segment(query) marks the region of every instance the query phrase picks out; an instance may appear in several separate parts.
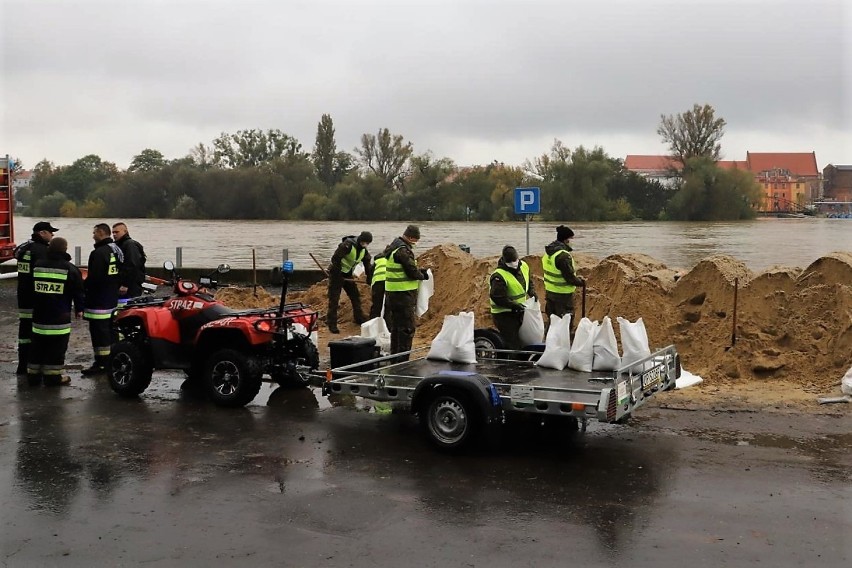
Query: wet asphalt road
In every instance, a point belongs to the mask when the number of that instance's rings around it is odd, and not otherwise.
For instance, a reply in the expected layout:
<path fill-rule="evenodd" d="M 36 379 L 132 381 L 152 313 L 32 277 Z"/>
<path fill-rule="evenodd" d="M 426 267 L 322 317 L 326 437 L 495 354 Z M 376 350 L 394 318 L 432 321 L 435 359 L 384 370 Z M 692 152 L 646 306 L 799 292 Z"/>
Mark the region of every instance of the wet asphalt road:
<path fill-rule="evenodd" d="M 840 567 L 852 564 L 852 425 L 849 418 L 678 411 L 645 407 L 629 425 L 608 426 L 591 422 L 588 432 L 575 435 L 532 427 L 512 429 L 501 447 L 457 457 L 433 452 L 410 414 L 376 412 L 367 402 L 343 398 L 328 400 L 315 391 L 264 388 L 250 407 L 226 410 L 180 392 L 179 374 L 157 374 L 151 389 L 134 401 L 115 397 L 105 380 L 82 378 L 74 369 L 71 388 L 32 388 L 17 382 L 9 349 L 15 334 L 4 302 L 0 374 L 0 566 L 568 566 L 803 566 Z"/>

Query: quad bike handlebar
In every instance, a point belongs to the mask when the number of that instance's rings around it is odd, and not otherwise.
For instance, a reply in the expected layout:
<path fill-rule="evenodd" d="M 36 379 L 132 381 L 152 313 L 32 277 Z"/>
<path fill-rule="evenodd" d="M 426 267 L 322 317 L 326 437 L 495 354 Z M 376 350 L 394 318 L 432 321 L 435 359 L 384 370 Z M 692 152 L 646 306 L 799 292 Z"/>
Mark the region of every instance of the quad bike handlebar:
<path fill-rule="evenodd" d="M 220 283 L 213 277 L 218 274 L 222 274 L 230 271 L 230 265 L 222 263 L 215 269 L 206 275 L 200 276 L 197 283 L 189 280 L 184 280 L 177 274 L 175 266 L 172 261 L 165 261 L 163 267 L 171 276 L 171 280 L 161 280 L 161 284 L 166 284 L 173 285 L 175 293 L 182 296 L 186 296 L 203 292 L 208 289 L 213 289 L 228 286 Z"/>

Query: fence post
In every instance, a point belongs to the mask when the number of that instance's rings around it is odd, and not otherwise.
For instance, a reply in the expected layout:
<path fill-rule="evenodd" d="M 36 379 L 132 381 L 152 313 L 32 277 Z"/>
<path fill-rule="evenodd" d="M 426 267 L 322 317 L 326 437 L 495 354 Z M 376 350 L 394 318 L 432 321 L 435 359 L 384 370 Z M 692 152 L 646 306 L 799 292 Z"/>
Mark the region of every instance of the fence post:
<path fill-rule="evenodd" d="M 289 260 L 289 249 L 285 249 L 287 248 L 283 249 L 282 250 L 282 263 L 288 260 Z"/>
<path fill-rule="evenodd" d="M 177 268 L 182 268 L 182 247 L 176 247 L 175 258 L 175 264 Z"/>
<path fill-rule="evenodd" d="M 81 246 L 75 246 L 74 253 L 74 262 L 75 266 L 80 266 L 81 264 Z"/>

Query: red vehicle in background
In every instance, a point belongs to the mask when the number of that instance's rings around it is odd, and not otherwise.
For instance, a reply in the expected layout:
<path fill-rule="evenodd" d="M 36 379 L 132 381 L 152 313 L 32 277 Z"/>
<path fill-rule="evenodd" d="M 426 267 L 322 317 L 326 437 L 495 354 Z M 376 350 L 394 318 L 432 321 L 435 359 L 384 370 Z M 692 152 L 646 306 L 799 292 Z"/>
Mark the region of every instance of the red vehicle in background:
<path fill-rule="evenodd" d="M 13 258 L 15 246 L 14 237 L 13 215 L 14 207 L 14 193 L 12 185 L 12 172 L 14 164 L 8 155 L 4 157 L 0 157 L 0 263 Z"/>
<path fill-rule="evenodd" d="M 217 404 L 223 406 L 242 406 L 254 399 L 260 389 L 264 375 L 281 384 L 307 385 L 309 373 L 319 367 L 319 352 L 311 336 L 317 331 L 318 312 L 301 303 L 285 304 L 288 272 L 285 266 L 280 306 L 236 311 L 216 300 L 209 290 L 218 286 L 212 275 L 200 278 L 198 283 L 179 278 L 171 261 L 163 265 L 171 275 L 174 295 L 166 298 L 146 296 L 129 300 L 114 313 L 113 324 L 121 339 L 112 346 L 107 371 L 110 384 L 114 391 L 123 396 L 137 396 L 149 387 L 154 369 L 184 369 L 192 385 L 200 388 Z M 229 267 L 223 264 L 213 274 L 227 272 Z"/>

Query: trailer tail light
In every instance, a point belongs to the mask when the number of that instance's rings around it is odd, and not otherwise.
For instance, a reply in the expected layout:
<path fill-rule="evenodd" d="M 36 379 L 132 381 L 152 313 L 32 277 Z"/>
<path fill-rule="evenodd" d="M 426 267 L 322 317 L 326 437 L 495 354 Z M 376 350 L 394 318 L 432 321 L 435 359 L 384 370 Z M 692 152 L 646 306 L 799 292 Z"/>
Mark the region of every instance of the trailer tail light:
<path fill-rule="evenodd" d="M 571 407 L 572 411 L 583 412 L 585 411 L 586 406 L 584 403 L 580 403 L 574 402 L 576 403 L 571 403 Z"/>
<path fill-rule="evenodd" d="M 612 422 L 616 420 L 617 406 L 616 394 L 615 389 L 610 389 L 609 392 L 607 401 L 606 416 L 608 422 Z"/>

